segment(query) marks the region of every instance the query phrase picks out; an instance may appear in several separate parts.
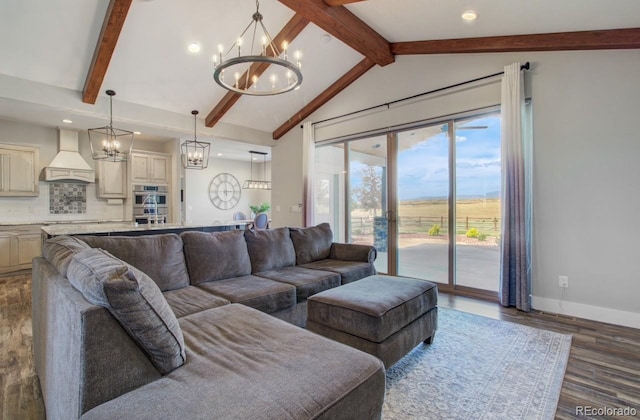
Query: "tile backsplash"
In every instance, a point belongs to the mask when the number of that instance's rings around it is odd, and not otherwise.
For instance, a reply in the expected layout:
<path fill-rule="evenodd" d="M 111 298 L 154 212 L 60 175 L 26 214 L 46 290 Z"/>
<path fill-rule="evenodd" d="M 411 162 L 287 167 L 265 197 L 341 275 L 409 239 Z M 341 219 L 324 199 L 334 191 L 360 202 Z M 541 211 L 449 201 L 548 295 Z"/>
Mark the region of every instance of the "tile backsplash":
<path fill-rule="evenodd" d="M 72 183 L 51 183 L 49 190 L 49 212 L 52 214 L 86 214 L 87 210 L 87 197 L 86 184 Z"/>
<path fill-rule="evenodd" d="M 83 211 L 78 213 L 78 207 L 73 208 L 76 212 L 69 211 L 65 214 L 64 209 L 58 213 L 51 209 L 54 188 L 53 183 L 41 181 L 39 185 L 40 194 L 36 197 L 0 197 L 0 224 L 43 223 L 53 222 L 58 223 L 85 221 L 110 221 L 131 220 L 131 208 L 130 204 L 112 202 L 96 197 L 96 184 L 92 183 L 86 184 L 68 184 L 85 187 L 84 193 L 85 201 L 82 205 Z M 71 200 L 78 199 L 76 191 L 76 197 L 71 196 L 69 201 L 70 209 L 72 204 Z M 73 202 L 74 206 L 79 206 L 80 202 Z"/>

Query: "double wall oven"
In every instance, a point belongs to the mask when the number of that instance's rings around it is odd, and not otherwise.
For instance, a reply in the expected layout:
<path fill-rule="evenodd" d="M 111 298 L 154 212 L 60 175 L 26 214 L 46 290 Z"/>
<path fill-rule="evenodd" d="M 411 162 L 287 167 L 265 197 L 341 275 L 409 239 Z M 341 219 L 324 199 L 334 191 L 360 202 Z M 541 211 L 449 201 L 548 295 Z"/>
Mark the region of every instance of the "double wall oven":
<path fill-rule="evenodd" d="M 168 186 L 158 185 L 153 185 L 133 184 L 133 220 L 139 224 L 158 223 L 167 223 L 169 205 L 168 190 Z"/>

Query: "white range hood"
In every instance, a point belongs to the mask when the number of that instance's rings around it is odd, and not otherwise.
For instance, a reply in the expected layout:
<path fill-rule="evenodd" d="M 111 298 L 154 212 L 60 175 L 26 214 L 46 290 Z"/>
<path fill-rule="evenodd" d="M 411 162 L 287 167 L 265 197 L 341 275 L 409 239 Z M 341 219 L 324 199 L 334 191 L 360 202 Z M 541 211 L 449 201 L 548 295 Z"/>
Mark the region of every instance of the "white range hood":
<path fill-rule="evenodd" d="M 63 181 L 86 182 L 91 183 L 95 182 L 95 172 L 79 153 L 78 142 L 78 131 L 59 128 L 59 152 L 44 170 L 44 175 L 45 181 Z"/>

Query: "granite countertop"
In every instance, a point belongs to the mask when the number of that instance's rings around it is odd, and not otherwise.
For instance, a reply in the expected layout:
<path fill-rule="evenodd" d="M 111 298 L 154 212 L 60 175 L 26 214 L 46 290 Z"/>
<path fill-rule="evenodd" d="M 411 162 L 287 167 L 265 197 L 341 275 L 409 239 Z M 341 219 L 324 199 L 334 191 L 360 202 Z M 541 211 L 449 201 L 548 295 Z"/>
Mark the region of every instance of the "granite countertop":
<path fill-rule="evenodd" d="M 140 225 L 136 226 L 130 222 L 108 223 L 89 223 L 83 224 L 79 223 L 67 224 L 59 224 L 46 226 L 42 226 L 41 231 L 50 236 L 67 235 L 92 234 L 118 232 L 137 232 L 135 231 L 145 232 L 157 230 L 179 229 L 202 228 L 216 226 L 224 227 L 225 226 L 243 226 L 247 223 L 235 221 L 230 221 L 217 224 L 191 224 L 169 223 L 160 224 Z"/>

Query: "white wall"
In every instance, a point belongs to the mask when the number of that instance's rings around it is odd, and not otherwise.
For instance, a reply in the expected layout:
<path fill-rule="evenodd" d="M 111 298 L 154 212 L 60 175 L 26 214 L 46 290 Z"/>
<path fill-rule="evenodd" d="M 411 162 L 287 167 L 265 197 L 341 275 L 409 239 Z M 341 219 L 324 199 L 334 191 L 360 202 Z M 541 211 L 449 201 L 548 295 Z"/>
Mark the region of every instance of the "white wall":
<path fill-rule="evenodd" d="M 397 57 L 397 62 L 383 68 L 376 67 L 310 117 L 311 122 L 496 72 L 514 61 L 531 62 L 527 86 L 533 101 L 534 137 L 534 220 L 533 303 L 536 308 L 640 328 L 640 309 L 637 298 L 640 294 L 640 275 L 637 270 L 638 248 L 635 222 L 640 204 L 637 184 L 640 179 L 640 145 L 637 102 L 640 95 L 640 52 L 636 50 L 614 51 L 550 52 L 513 54 L 476 54 Z M 273 150 L 274 205 L 284 206 L 302 199 L 301 163 L 302 131 L 294 127 Z M 482 102 L 481 98 L 469 102 L 447 103 L 447 111 L 465 111 Z M 273 218 L 280 224 L 302 223 L 298 216 L 285 213 Z M 569 275 L 569 288 L 563 290 L 558 287 L 558 275 Z M 425 113 L 433 112 L 425 101 Z"/>
<path fill-rule="evenodd" d="M 271 216 L 272 220 L 271 226 L 275 227 L 288 226 L 302 226 L 304 208 L 297 212 L 291 209 L 298 208 L 298 204 L 304 203 L 303 196 L 302 139 L 302 129 L 295 127 L 279 140 L 272 150 L 272 167 L 271 171 L 272 183 L 272 190 L 271 195 L 273 203 Z"/>
<path fill-rule="evenodd" d="M 251 211 L 248 206 L 266 202 L 271 203 L 271 191 L 242 189 L 240 201 L 232 210 L 221 210 L 214 206 L 209 198 L 209 185 L 212 179 L 219 173 L 229 173 L 236 177 L 241 185 L 247 180 L 251 178 L 251 163 L 215 158 L 210 158 L 208 166 L 205 170 L 185 170 L 185 192 L 186 224 L 196 224 L 232 221 L 234 212 L 241 211 L 249 218 Z M 258 168 L 254 163 L 254 178 L 259 173 L 262 180 L 262 167 Z M 269 180 L 270 165 L 267 163 L 266 174 L 266 179 Z"/>

